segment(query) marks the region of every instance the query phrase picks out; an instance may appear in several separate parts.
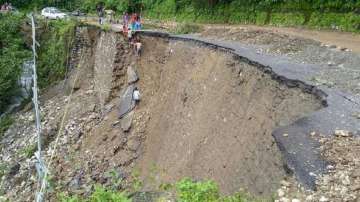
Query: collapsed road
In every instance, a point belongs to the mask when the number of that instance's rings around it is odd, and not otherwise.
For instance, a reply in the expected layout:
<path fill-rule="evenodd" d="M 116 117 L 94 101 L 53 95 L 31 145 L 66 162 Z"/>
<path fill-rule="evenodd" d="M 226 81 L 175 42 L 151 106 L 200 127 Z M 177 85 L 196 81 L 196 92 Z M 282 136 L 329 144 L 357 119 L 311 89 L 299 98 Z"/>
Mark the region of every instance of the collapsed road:
<path fill-rule="evenodd" d="M 273 131 L 273 136 L 286 161 L 288 168 L 292 170 L 299 181 L 306 187 L 311 189 L 315 188 L 316 177 L 327 171 L 328 162 L 324 161 L 319 152 L 320 143 L 310 136 L 314 132 L 329 136 L 333 135 L 335 130 L 340 129 L 349 131 L 355 135 L 360 137 L 360 122 L 354 115 L 355 112 L 360 110 L 360 102 L 359 98 L 335 89 L 331 89 L 323 86 L 315 87 L 315 84 L 304 80 L 307 76 L 315 74 L 316 68 L 309 64 L 298 64 L 291 62 L 288 58 L 279 56 L 275 57 L 269 55 L 259 54 L 256 49 L 252 48 L 248 45 L 244 45 L 238 42 L 217 42 L 213 40 L 207 40 L 203 38 L 192 35 L 173 35 L 165 33 L 152 31 L 143 31 L 143 35 L 167 38 L 171 40 L 192 41 L 200 45 L 232 53 L 263 71 L 271 74 L 272 78 L 286 85 L 291 88 L 300 88 L 314 94 L 322 100 L 324 107 L 317 111 L 313 112 L 307 116 L 302 118 L 287 126 L 280 127 Z"/>

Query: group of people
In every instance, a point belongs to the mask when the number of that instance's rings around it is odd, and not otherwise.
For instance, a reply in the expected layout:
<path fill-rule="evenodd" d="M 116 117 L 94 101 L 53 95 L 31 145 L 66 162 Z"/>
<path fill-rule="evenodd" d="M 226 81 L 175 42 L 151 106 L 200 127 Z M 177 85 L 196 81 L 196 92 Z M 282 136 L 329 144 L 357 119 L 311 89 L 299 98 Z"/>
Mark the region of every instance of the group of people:
<path fill-rule="evenodd" d="M 1 11 L 5 12 L 3 11 L 9 11 L 13 10 L 12 4 L 10 3 L 6 3 L 8 2 L 4 3 L 5 4 L 1 5 Z"/>
<path fill-rule="evenodd" d="M 130 29 L 126 30 L 124 30 L 124 36 L 128 38 L 129 45 L 131 49 L 133 49 L 137 57 L 141 55 L 142 44 L 139 37 L 136 34 L 136 32 L 134 32 Z"/>
<path fill-rule="evenodd" d="M 124 36 L 128 38 L 129 44 L 131 49 L 132 48 L 133 49 L 136 55 L 136 56 L 140 56 L 141 52 L 142 44 L 139 37 L 136 35 L 136 31 L 142 30 L 141 29 L 141 20 L 140 16 L 136 13 L 132 14 L 131 17 L 128 13 L 124 13 L 123 18 L 123 32 Z"/>
<path fill-rule="evenodd" d="M 135 13 L 134 13 L 131 15 L 129 15 L 126 11 L 123 15 L 123 29 L 131 29 L 132 31 L 136 31 L 141 30 L 141 18 L 139 14 Z"/>

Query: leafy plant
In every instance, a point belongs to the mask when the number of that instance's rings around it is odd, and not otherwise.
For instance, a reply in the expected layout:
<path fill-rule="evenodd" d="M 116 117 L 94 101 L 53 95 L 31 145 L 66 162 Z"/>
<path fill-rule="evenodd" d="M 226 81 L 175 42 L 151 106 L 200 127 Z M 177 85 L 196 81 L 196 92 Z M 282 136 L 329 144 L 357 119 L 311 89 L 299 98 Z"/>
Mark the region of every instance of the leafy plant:
<path fill-rule="evenodd" d="M 48 23 L 43 25 L 43 33 L 40 38 L 40 48 L 38 52 L 38 69 L 39 85 L 43 88 L 57 81 L 64 79 L 65 74 L 67 66 L 67 62 L 70 56 L 69 53 L 73 43 L 75 32 L 76 22 L 72 20 L 56 20 L 58 21 L 45 22 L 43 23 Z"/>
<path fill-rule="evenodd" d="M 21 72 L 21 66 L 30 53 L 27 49 L 24 41 L 21 35 L 21 27 L 23 19 L 23 16 L 19 15 L 5 14 L 0 14 L 0 115 L 10 103 L 13 96 L 19 95 L 19 87 L 18 82 Z"/>
<path fill-rule="evenodd" d="M 65 196 L 65 194 L 60 194 L 59 199 L 62 202 L 131 202 L 131 198 L 130 200 L 126 192 L 119 192 L 108 190 L 102 187 L 96 185 L 95 190 L 89 198 L 81 198 L 77 196 Z"/>
<path fill-rule="evenodd" d="M 174 33 L 179 34 L 187 34 L 201 32 L 202 28 L 200 25 L 188 23 L 180 23 L 182 24 L 178 24 L 173 31 Z"/>
<path fill-rule="evenodd" d="M 210 181 L 200 182 L 194 182 L 189 178 L 185 178 L 176 184 L 176 189 L 179 202 L 215 202 L 219 200 L 220 196 L 219 191 L 217 186 L 214 182 Z"/>
<path fill-rule="evenodd" d="M 21 151 L 20 149 L 20 154 L 24 155 L 27 158 L 31 158 L 34 154 L 37 149 L 37 145 L 35 144 L 31 144 L 33 145 L 29 145 L 24 148 Z"/>
<path fill-rule="evenodd" d="M 0 141 L 1 139 L 4 134 L 9 128 L 13 123 L 14 121 L 13 117 L 10 115 L 6 115 L 2 118 L 0 118 Z"/>

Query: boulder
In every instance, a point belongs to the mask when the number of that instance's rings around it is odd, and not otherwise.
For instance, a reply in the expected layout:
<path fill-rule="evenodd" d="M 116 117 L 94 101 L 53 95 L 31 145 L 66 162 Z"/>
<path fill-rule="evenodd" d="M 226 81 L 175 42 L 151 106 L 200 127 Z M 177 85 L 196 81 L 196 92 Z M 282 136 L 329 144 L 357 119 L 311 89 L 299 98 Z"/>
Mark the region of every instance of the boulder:
<path fill-rule="evenodd" d="M 135 69 L 131 66 L 128 66 L 127 71 L 128 84 L 131 84 L 137 82 L 139 78 L 137 74 Z"/>

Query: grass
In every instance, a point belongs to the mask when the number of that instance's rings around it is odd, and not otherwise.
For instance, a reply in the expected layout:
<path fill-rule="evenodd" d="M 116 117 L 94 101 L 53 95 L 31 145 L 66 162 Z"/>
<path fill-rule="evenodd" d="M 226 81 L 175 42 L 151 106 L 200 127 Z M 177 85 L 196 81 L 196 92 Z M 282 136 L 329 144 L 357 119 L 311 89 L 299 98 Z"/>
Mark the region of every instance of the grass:
<path fill-rule="evenodd" d="M 0 119 L 0 141 L 1 139 L 5 133 L 10 127 L 14 122 L 14 120 L 12 116 L 10 115 L 5 115 L 4 117 Z"/>
<path fill-rule="evenodd" d="M 166 184 L 160 192 L 171 192 L 175 193 L 177 202 L 257 202 L 272 201 L 271 199 L 267 200 L 263 200 L 252 197 L 248 194 L 244 193 L 237 193 L 231 196 L 221 196 L 218 186 L 215 182 L 211 181 L 203 181 L 195 182 L 189 178 L 185 178 L 174 184 Z M 104 188 L 99 186 L 95 186 L 95 190 L 92 195 L 87 198 L 82 198 L 78 196 L 67 196 L 64 194 L 60 194 L 59 201 L 64 202 L 130 202 L 133 200 L 131 198 L 132 194 L 128 194 L 126 191 L 120 192 L 115 190 L 109 189 Z M 165 197 L 160 196 L 156 201 L 167 201 Z M 134 193 L 139 192 L 138 190 L 135 190 Z"/>
<path fill-rule="evenodd" d="M 0 163 L 0 179 L 5 175 L 6 175 L 9 170 L 9 168 L 6 164 Z"/>
<path fill-rule="evenodd" d="M 94 191 L 90 197 L 86 198 L 82 198 L 78 196 L 67 196 L 64 194 L 60 194 L 59 199 L 60 202 L 131 202 L 131 198 L 130 200 L 126 192 L 119 192 L 111 190 L 109 190 L 99 186 L 96 186 Z"/>
<path fill-rule="evenodd" d="M 178 34 L 185 34 L 198 33 L 202 31 L 203 29 L 201 25 L 190 23 L 181 23 L 177 25 L 176 26 L 173 30 L 169 30 L 172 32 Z"/>
<path fill-rule="evenodd" d="M 233 8 L 222 8 L 216 9 L 211 12 L 207 11 L 199 11 L 196 13 L 191 9 L 184 9 L 176 12 L 172 11 L 157 12 L 162 9 L 155 7 L 151 10 L 146 10 L 146 17 L 150 19 L 167 20 L 185 23 L 214 23 L 237 24 L 247 24 L 264 25 L 266 18 L 266 12 L 260 11 L 250 11 Z M 320 12 L 313 12 L 309 21 L 304 24 L 305 20 L 304 15 L 300 12 L 273 12 L 268 24 L 273 26 L 302 27 L 312 29 L 320 29 L 353 32 L 360 33 L 360 15 L 352 13 L 342 13 Z"/>
<path fill-rule="evenodd" d="M 37 144 L 32 144 L 34 145 L 29 145 L 19 151 L 21 155 L 23 155 L 27 158 L 31 158 L 33 156 L 37 149 Z"/>

